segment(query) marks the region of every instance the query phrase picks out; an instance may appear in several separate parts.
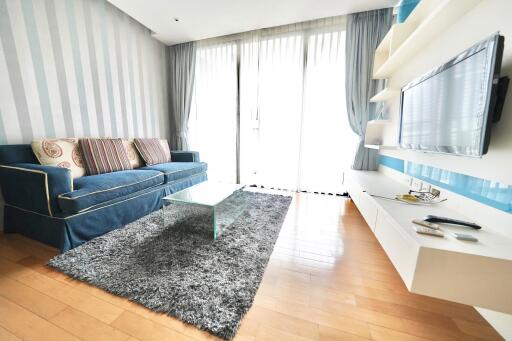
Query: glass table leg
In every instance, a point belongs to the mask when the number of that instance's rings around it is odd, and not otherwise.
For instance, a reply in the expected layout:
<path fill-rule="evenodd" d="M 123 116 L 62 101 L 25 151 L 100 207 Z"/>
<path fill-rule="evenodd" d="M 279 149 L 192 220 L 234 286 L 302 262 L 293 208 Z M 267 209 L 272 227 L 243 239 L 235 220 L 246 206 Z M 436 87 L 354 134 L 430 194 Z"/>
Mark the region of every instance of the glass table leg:
<path fill-rule="evenodd" d="M 216 210 L 214 205 L 212 208 L 212 215 L 213 233 L 213 239 L 216 240 L 217 234 L 217 223 Z"/>
<path fill-rule="evenodd" d="M 213 207 L 212 213 L 213 217 L 213 234 L 214 240 L 222 234 L 226 229 L 232 225 L 247 208 L 247 197 L 244 192 L 241 190 L 236 192 L 231 196 L 217 205 Z"/>
<path fill-rule="evenodd" d="M 161 211 L 161 223 L 162 228 L 165 228 L 167 226 L 166 223 L 166 218 L 165 220 L 166 212 L 166 206 L 165 202 L 162 206 Z"/>

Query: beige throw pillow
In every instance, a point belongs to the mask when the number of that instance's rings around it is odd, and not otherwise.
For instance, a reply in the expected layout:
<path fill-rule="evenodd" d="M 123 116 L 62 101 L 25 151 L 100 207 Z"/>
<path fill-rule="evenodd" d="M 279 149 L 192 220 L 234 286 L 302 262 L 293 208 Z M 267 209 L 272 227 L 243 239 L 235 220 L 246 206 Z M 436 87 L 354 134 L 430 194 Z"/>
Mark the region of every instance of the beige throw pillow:
<path fill-rule="evenodd" d="M 76 178 L 84 176 L 86 172 L 82 161 L 82 157 L 77 138 L 65 138 L 63 139 L 45 139 L 33 141 L 31 145 L 33 151 L 41 165 L 53 166 L 70 169 L 73 178 Z"/>
<path fill-rule="evenodd" d="M 145 165 L 133 142 L 133 138 L 129 140 L 123 139 L 123 144 L 124 146 L 130 162 L 132 166 L 133 169 L 141 167 Z"/>

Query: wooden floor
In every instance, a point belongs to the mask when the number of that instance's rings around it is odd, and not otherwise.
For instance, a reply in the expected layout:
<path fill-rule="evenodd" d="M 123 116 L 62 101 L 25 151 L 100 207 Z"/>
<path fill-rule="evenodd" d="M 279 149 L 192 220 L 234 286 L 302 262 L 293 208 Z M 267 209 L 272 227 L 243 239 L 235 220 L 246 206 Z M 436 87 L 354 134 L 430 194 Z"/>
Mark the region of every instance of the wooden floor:
<path fill-rule="evenodd" d="M 409 293 L 381 247 L 350 200 L 338 197 L 309 194 L 296 194 L 251 310 L 246 314 L 235 340 L 497 340 L 502 339 L 472 307 Z M 168 316 L 162 315 L 83 283 L 71 279 L 45 266 L 46 261 L 57 254 L 56 250 L 17 235 L 0 235 L 0 340 L 59 340 L 76 339 L 99 340 L 191 340 L 216 339 L 208 334 Z"/>

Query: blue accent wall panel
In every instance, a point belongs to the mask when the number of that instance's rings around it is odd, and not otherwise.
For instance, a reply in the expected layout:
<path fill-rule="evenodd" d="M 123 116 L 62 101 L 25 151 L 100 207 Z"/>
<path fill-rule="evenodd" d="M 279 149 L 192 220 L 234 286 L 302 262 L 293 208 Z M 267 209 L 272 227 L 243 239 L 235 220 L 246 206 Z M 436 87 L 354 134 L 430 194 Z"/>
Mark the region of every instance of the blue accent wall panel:
<path fill-rule="evenodd" d="M 508 213 L 512 213 L 512 186 L 494 181 L 479 178 L 431 166 L 419 164 L 384 155 L 379 155 L 379 164 L 391 168 L 427 182 L 431 184 L 458 194 Z"/>
<path fill-rule="evenodd" d="M 405 168 L 404 165 L 404 160 L 392 157 L 385 155 L 379 154 L 378 157 L 378 162 L 379 164 L 403 173 Z"/>

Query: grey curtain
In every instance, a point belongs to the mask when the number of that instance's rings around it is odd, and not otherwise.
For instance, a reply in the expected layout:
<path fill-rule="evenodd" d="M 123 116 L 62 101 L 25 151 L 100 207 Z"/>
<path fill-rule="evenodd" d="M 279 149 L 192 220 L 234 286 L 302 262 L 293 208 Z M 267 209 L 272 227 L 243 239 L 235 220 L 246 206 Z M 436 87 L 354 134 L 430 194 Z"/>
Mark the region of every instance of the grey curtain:
<path fill-rule="evenodd" d="M 194 86 L 195 75 L 196 45 L 195 41 L 172 46 L 168 47 L 168 71 L 169 93 L 169 103 L 171 134 L 171 138 L 170 142 L 173 150 L 184 150 L 188 149 L 188 123 L 190 114 L 192 98 Z"/>
<path fill-rule="evenodd" d="M 374 53 L 378 45 L 390 28 L 392 23 L 392 8 L 349 14 L 347 18 L 346 39 L 346 99 L 349 122 L 352 129 L 360 138 L 352 168 L 358 170 L 377 170 L 376 150 L 364 148 L 364 138 L 367 122 L 376 118 L 378 107 L 376 103 L 370 103 L 369 99 L 384 87 L 384 80 L 372 80 Z"/>

